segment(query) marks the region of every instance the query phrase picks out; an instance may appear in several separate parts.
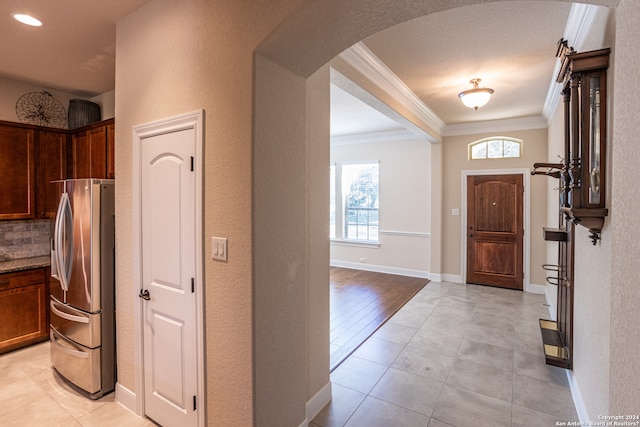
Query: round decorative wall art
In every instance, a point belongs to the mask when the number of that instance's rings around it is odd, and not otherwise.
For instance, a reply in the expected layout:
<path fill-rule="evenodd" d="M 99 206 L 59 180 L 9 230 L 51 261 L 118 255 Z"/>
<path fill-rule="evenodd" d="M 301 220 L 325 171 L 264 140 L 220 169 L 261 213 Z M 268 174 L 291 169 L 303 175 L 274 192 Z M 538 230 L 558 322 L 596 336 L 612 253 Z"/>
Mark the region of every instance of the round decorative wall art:
<path fill-rule="evenodd" d="M 57 100 L 47 91 L 35 92 L 26 93 L 19 98 L 16 103 L 16 113 L 18 118 L 22 123 L 57 128 L 64 128 L 67 119 L 67 115 L 65 109 L 61 103 Z"/>

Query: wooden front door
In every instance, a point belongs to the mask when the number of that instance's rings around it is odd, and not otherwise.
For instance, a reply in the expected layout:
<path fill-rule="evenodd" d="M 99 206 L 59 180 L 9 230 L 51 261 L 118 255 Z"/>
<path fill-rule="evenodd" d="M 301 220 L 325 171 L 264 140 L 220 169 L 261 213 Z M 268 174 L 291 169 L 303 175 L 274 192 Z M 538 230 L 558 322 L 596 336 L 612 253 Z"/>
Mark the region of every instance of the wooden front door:
<path fill-rule="evenodd" d="M 467 283 L 488 285 L 523 290 L 523 176 L 519 174 L 513 175 L 483 175 L 467 176 Z"/>

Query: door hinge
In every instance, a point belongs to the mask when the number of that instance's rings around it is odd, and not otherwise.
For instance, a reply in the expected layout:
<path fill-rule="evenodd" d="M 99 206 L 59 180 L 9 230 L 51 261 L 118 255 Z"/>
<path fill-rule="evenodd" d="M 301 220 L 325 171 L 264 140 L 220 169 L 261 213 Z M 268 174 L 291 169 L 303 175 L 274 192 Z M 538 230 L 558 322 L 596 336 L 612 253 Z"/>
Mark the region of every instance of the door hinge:
<path fill-rule="evenodd" d="M 194 394 L 193 399 L 193 409 L 195 412 L 196 408 L 196 397 Z"/>
<path fill-rule="evenodd" d="M 191 278 L 191 292 L 194 293 L 195 291 L 195 279 L 193 278 Z"/>
<path fill-rule="evenodd" d="M 192 155 L 190 159 L 191 163 L 191 171 L 194 171 L 194 158 Z"/>

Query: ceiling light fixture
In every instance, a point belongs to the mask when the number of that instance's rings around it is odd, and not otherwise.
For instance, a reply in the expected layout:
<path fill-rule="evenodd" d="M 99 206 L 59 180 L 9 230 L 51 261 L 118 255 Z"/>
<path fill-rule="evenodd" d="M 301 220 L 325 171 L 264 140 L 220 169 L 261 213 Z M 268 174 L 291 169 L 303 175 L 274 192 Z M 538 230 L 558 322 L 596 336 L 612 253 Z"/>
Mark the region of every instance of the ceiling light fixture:
<path fill-rule="evenodd" d="M 491 96 L 494 92 L 494 90 L 489 88 L 479 88 L 478 86 L 481 79 L 479 78 L 475 78 L 469 81 L 473 86 L 473 88 L 462 92 L 458 94 L 464 105 L 470 108 L 474 108 L 476 110 L 480 107 L 485 105 L 489 100 Z"/>
<path fill-rule="evenodd" d="M 29 15 L 21 14 L 13 14 L 14 19 L 22 23 L 30 26 L 34 26 L 38 27 L 43 25 L 41 21 Z"/>

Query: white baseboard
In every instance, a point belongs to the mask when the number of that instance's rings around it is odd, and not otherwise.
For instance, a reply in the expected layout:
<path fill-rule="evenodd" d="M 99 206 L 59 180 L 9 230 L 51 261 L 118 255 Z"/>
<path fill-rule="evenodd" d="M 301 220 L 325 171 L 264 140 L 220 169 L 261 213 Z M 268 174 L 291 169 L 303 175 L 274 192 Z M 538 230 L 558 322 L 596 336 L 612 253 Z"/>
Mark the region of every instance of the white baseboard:
<path fill-rule="evenodd" d="M 442 281 L 448 282 L 457 283 L 461 284 L 464 283 L 461 275 L 443 274 L 442 275 Z"/>
<path fill-rule="evenodd" d="M 430 276 L 429 279 L 434 282 L 442 282 L 443 280 L 442 275 L 438 273 L 430 273 L 429 276 Z"/>
<path fill-rule="evenodd" d="M 549 311 L 550 315 L 550 320 L 556 321 L 556 309 L 554 305 L 553 304 L 551 296 L 549 292 L 549 288 L 545 285 L 545 292 L 544 292 Z"/>
<path fill-rule="evenodd" d="M 142 416 L 143 414 L 137 412 L 137 401 L 136 394 L 130 390 L 119 383 L 116 383 L 115 390 L 115 400 L 127 409 L 137 415 Z"/>
<path fill-rule="evenodd" d="M 541 294 L 546 295 L 546 287 L 545 285 L 541 285 L 529 283 L 526 287 L 526 292 L 537 294 Z"/>
<path fill-rule="evenodd" d="M 415 277 L 430 279 L 430 273 L 426 271 L 400 268 L 361 263 L 351 262 L 333 259 L 329 261 L 331 266 L 345 268 L 368 271 Z"/>
<path fill-rule="evenodd" d="M 331 401 L 332 397 L 332 391 L 331 382 L 328 382 L 325 386 L 320 389 L 306 404 L 306 421 L 307 423 L 314 419 L 323 408 Z"/>
<path fill-rule="evenodd" d="M 572 370 L 566 370 L 569 383 L 574 403 L 581 425 L 590 425 L 590 419 L 576 378 Z"/>

